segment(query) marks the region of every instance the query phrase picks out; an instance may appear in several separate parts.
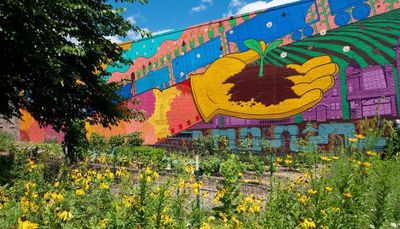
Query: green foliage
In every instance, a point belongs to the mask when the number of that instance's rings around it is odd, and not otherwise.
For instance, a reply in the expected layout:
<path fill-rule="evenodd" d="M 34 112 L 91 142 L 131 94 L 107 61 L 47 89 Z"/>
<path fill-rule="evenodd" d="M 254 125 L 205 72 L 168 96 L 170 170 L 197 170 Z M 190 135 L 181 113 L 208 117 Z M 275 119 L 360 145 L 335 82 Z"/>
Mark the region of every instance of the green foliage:
<path fill-rule="evenodd" d="M 111 148 L 120 147 L 124 145 L 125 141 L 125 137 L 122 135 L 113 135 L 115 136 L 111 136 L 108 140 L 108 142 L 111 147 Z"/>
<path fill-rule="evenodd" d="M 72 120 L 68 121 L 68 124 L 66 125 L 64 133 L 65 133 L 63 145 L 65 150 L 65 154 L 66 158 L 69 163 L 74 163 L 78 161 L 83 159 L 84 153 L 88 147 L 89 143 L 86 137 L 85 121 L 81 119 L 82 120 Z"/>
<path fill-rule="evenodd" d="M 90 150 L 98 152 L 100 152 L 104 151 L 109 148 L 107 143 L 107 139 L 103 136 L 97 133 L 92 133 L 89 140 L 89 146 Z"/>
<path fill-rule="evenodd" d="M 155 165 L 155 166 L 162 160 L 164 153 L 165 155 L 165 150 L 161 149 L 162 148 L 157 148 L 146 146 L 141 146 L 139 147 L 135 147 L 131 149 L 131 153 L 141 161 L 144 165 L 145 166 Z"/>
<path fill-rule="evenodd" d="M 389 159 L 398 158 L 400 154 L 400 129 L 398 128 L 392 128 L 391 133 L 391 134 L 387 139 L 384 151 L 382 156 L 386 159 Z"/>
<path fill-rule="evenodd" d="M 127 137 L 127 143 L 125 143 L 129 146 L 134 147 L 139 146 L 143 144 L 144 140 L 142 137 L 142 133 L 140 132 L 136 132 L 129 134 L 125 137 Z"/>
<path fill-rule="evenodd" d="M 218 142 L 217 140 L 218 140 L 216 136 L 208 136 L 204 137 L 201 137 L 193 140 L 193 147 L 194 151 L 202 155 L 212 155 L 216 152 L 218 148 L 216 147 Z"/>
<path fill-rule="evenodd" d="M 203 171 L 204 174 L 208 175 L 215 174 L 220 171 L 220 169 L 221 159 L 218 157 L 214 155 L 209 157 L 208 157 L 206 161 L 201 161 L 200 166 L 200 167 Z"/>
<path fill-rule="evenodd" d="M 241 199 L 240 190 L 241 184 L 240 180 L 244 171 L 244 167 L 242 163 L 236 155 L 231 154 L 227 160 L 220 164 L 220 173 L 224 179 L 219 182 L 217 197 L 219 195 L 218 201 L 222 204 L 221 205 L 213 208 L 214 211 L 219 218 L 224 216 L 229 219 L 234 215 Z"/>
<path fill-rule="evenodd" d="M 0 185 L 6 184 L 7 183 L 12 179 L 13 175 L 12 170 L 15 162 L 14 161 L 14 153 L 16 145 L 14 140 L 11 135 L 8 134 L 3 132 L 0 132 L 0 154 L 4 154 L 5 155 L 0 155 Z"/>
<path fill-rule="evenodd" d="M 116 83 L 108 83 L 105 79 L 110 74 L 101 64 L 119 66 L 132 62 L 123 58 L 122 53 L 123 49 L 105 38 L 115 36 L 125 36 L 129 30 L 137 31 L 144 36 L 150 35 L 123 18 L 121 14 L 126 9 L 122 8 L 115 9 L 108 2 L 99 0 L 73 2 L 69 1 L 53 0 L 34 1 L 28 0 L 17 1 L 7 0 L 0 2 L 0 52 L 3 57 L 2 65 L 6 66 L 1 68 L 2 83 L 0 87 L 0 114 L 8 119 L 21 116 L 21 110 L 27 110 L 42 127 L 50 125 L 57 131 L 63 131 L 66 135 L 67 145 L 70 150 L 67 156 L 73 161 L 80 157 L 75 148 L 81 148 L 80 143 L 84 144 L 83 135 L 79 135 L 75 140 L 73 135 L 79 132 L 74 124 L 78 120 L 84 120 L 90 116 L 90 123 L 108 126 L 116 124 L 122 120 L 143 119 L 143 112 L 131 109 L 125 99 L 116 93 L 123 85 Z M 122 1 L 125 2 L 135 2 L 146 3 L 146 0 Z"/>
<path fill-rule="evenodd" d="M 15 146 L 15 141 L 11 135 L 7 133 L 3 132 L 0 132 L 0 152 L 8 152 L 14 148 Z"/>

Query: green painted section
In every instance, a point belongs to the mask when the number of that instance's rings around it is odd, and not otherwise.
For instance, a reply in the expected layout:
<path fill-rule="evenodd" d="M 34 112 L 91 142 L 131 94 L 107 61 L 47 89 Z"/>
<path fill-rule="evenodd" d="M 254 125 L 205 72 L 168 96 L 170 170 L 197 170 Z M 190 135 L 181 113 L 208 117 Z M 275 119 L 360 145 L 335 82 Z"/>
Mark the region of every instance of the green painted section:
<path fill-rule="evenodd" d="M 346 76 L 346 71 L 347 63 L 342 61 L 339 61 L 342 63 L 339 63 L 340 73 L 340 86 L 342 97 L 342 108 L 343 120 L 349 120 L 350 118 L 350 114 L 349 105 L 347 101 L 347 95 Z"/>
<path fill-rule="evenodd" d="M 225 124 L 225 116 L 224 115 L 220 115 L 220 119 L 219 124 L 220 122 L 220 128 L 224 128 Z"/>
<path fill-rule="evenodd" d="M 303 117 L 301 113 L 299 114 L 294 116 L 294 122 L 297 123 L 302 123 L 303 119 Z"/>
<path fill-rule="evenodd" d="M 399 72 L 397 67 L 393 66 L 393 74 L 395 86 L 396 96 L 397 106 L 397 110 L 399 116 L 400 113 L 400 97 L 399 80 Z"/>

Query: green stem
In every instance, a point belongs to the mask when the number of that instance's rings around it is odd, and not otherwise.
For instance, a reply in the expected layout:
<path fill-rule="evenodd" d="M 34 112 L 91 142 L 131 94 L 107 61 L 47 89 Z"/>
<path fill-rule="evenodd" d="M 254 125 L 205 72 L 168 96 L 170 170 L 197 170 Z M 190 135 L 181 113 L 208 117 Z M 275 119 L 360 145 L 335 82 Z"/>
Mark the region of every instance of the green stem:
<path fill-rule="evenodd" d="M 264 58 L 261 58 L 260 63 L 259 77 L 262 78 L 264 75 Z"/>

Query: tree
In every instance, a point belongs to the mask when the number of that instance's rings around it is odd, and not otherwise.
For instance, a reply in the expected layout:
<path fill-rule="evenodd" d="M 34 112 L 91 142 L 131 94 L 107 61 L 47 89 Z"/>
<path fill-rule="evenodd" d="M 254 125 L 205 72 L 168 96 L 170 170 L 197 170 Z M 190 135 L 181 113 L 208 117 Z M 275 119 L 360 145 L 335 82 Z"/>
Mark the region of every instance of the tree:
<path fill-rule="evenodd" d="M 82 121 L 89 116 L 91 124 L 101 124 L 106 127 L 117 123 L 121 120 L 128 120 L 141 117 L 140 112 L 129 108 L 126 99 L 116 93 L 122 86 L 117 83 L 107 83 L 106 78 L 109 74 L 101 65 L 106 64 L 116 65 L 129 63 L 122 56 L 122 49 L 104 37 L 109 36 L 125 36 L 130 29 L 135 30 L 145 36 L 149 34 L 132 25 L 121 16 L 122 8 L 115 9 L 105 0 L 4 0 L 0 2 L 0 47 L 2 58 L 0 70 L 1 77 L 0 92 L 0 115 L 7 119 L 21 116 L 21 109 L 29 112 L 42 127 L 50 125 L 57 131 L 63 131 L 66 135 L 66 140 L 71 138 L 71 134 L 76 132 L 77 126 L 83 127 Z M 146 3 L 148 0 L 124 0 L 133 3 Z"/>

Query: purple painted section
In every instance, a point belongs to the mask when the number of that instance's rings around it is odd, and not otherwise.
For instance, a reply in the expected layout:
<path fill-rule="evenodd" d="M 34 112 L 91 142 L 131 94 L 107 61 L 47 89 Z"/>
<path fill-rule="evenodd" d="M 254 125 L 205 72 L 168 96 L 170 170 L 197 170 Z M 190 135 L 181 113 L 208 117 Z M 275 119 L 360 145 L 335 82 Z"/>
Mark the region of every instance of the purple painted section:
<path fill-rule="evenodd" d="M 396 95 L 393 74 L 393 67 L 389 65 L 379 66 L 371 66 L 362 69 L 358 64 L 352 61 L 346 69 L 347 85 L 347 99 L 350 105 L 350 114 L 352 119 L 360 119 L 360 118 L 373 116 L 377 114 L 391 116 L 397 116 Z"/>
<path fill-rule="evenodd" d="M 335 77 L 335 85 L 330 90 L 326 92 L 323 99 L 320 103 L 308 110 L 302 113 L 303 117 L 303 121 L 317 121 L 324 122 L 329 120 L 333 120 L 342 119 L 342 106 L 341 101 L 342 97 L 340 87 L 340 76 L 338 73 Z"/>
<path fill-rule="evenodd" d="M 225 123 L 224 127 L 228 127 L 226 128 L 233 127 L 238 127 L 257 126 L 267 126 L 281 124 L 289 124 L 294 122 L 293 118 L 282 119 L 274 120 L 250 120 L 237 118 L 231 117 L 225 117 Z"/>

